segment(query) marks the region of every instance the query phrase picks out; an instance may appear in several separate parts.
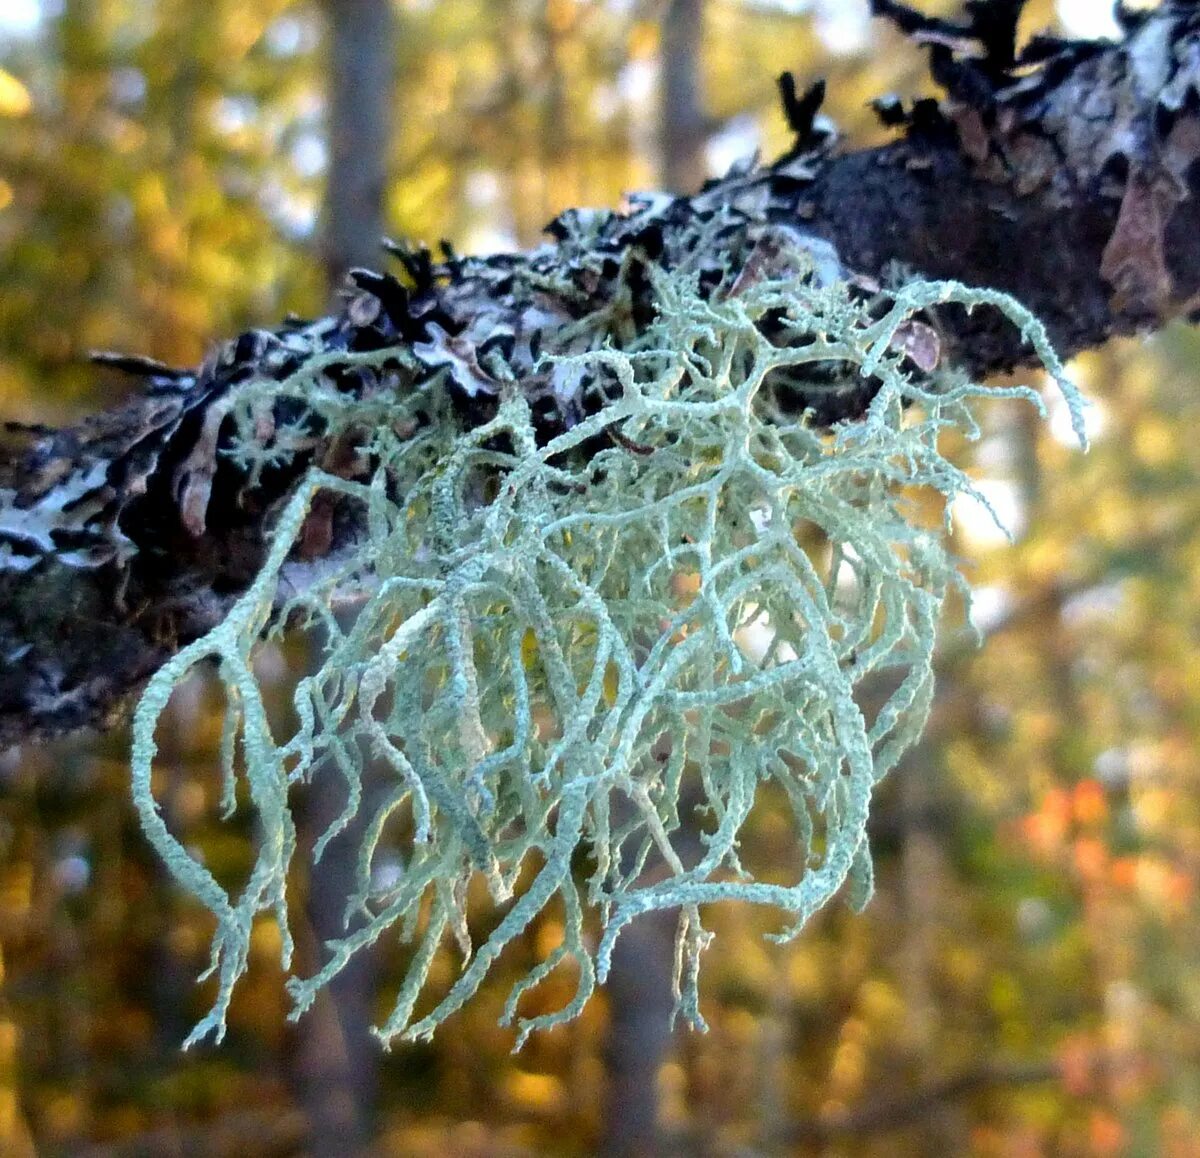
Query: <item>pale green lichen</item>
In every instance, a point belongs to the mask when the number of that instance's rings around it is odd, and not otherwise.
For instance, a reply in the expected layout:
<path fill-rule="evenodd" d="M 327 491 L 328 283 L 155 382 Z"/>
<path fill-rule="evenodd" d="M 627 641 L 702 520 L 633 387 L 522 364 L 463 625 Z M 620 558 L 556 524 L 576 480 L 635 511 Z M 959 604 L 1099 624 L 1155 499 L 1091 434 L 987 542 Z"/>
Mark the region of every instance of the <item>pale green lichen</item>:
<path fill-rule="evenodd" d="M 358 443 L 375 470 L 365 484 L 311 470 L 281 513 L 267 563 L 222 624 L 168 662 L 151 681 L 135 716 L 134 793 L 147 833 L 177 879 L 217 915 L 211 965 L 220 980 L 215 1006 L 188 1040 L 221 1035 L 233 985 L 245 968 L 253 919 L 270 913 L 284 931 L 283 966 L 290 960 L 285 882 L 297 840 L 287 801 L 292 783 L 318 775 L 341 779 L 348 804 L 326 840 L 369 806 L 347 929 L 318 975 L 289 982 L 298 1014 L 353 955 L 389 932 L 414 943 L 414 955 L 381 1039 L 424 1038 L 475 993 L 503 949 L 550 906 L 563 915 L 564 942 L 511 993 L 504 1017 L 519 1024 L 519 1037 L 574 1016 L 609 969 L 615 938 L 639 914 L 678 907 L 677 1008 L 698 1026 L 697 976 L 705 905 L 730 899 L 778 908 L 790 938 L 847 883 L 852 904 L 865 904 L 872 884 L 865 829 L 873 787 L 919 736 L 932 701 L 935 631 L 946 592 L 961 581 L 942 543 L 943 526 L 922 523 L 912 496 L 923 487 L 949 500 L 972 485 L 938 449 L 946 425 L 977 433 L 966 404 L 1001 392 L 1041 402 L 1029 389 L 986 390 L 947 370 L 914 381 L 895 336 L 918 312 L 948 302 L 999 307 L 1026 336 L 1065 392 L 1080 430 L 1080 403 L 1036 320 L 1011 298 L 950 283 L 913 281 L 870 303 L 841 283 L 770 277 L 725 300 L 706 299 L 683 274 L 656 277 L 657 321 L 621 350 L 606 345 L 571 361 L 611 387 L 600 410 L 540 447 L 520 382 L 510 382 L 493 420 L 468 430 L 453 415 L 445 376 L 431 377 L 408 394 L 347 403 L 321 375 L 335 365 L 381 366 L 397 352 L 322 355 L 283 383 L 249 383 L 241 405 L 295 395 Z M 198 662 L 215 657 L 229 697 L 224 757 L 229 811 L 243 778 L 258 821 L 257 857 L 246 887 L 232 897 L 166 828 L 151 790 L 155 727 L 173 689 Z M 321 491 L 362 505 L 369 533 L 345 567 L 279 610 L 281 572 Z M 298 726 L 289 738 L 273 736 L 252 659 L 258 640 L 285 621 L 318 624 L 325 644 L 319 667 L 293 694 Z M 798 853 L 787 886 L 751 878 L 739 862 L 739 834 L 764 783 L 778 785 L 791 805 Z M 776 386 L 784 376 L 813 392 L 861 382 L 869 374 L 880 384 L 864 418 L 823 430 L 780 408 Z M 552 1015 L 519 1017 L 521 994 L 570 961 L 578 974 L 575 999 Z M 413 1018 L 436 951 L 448 933 L 463 947 L 463 970 L 435 1007 Z M 467 884 L 482 877 L 503 915 L 484 943 L 471 946 L 464 913 Z M 869 719 L 858 702 L 862 681 L 888 668 L 890 694 Z M 698 863 L 683 863 L 672 840 L 684 822 L 700 826 L 703 851 Z M 365 762 L 384 764 L 392 785 L 381 801 L 362 793 Z M 337 590 L 361 589 L 363 605 L 349 625 L 329 610 Z M 388 888 L 373 885 L 375 858 L 384 851 L 403 866 Z"/>

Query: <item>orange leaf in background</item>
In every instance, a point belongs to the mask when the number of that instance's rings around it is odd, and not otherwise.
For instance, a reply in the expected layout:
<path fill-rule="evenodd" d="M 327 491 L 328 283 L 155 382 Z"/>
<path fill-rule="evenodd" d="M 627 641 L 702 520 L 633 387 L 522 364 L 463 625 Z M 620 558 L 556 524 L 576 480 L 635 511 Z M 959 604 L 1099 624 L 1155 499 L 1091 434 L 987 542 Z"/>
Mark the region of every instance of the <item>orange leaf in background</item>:
<path fill-rule="evenodd" d="M 1073 810 L 1071 796 L 1062 788 L 1053 788 L 1044 794 L 1037 810 L 1022 817 L 1019 826 L 1022 837 L 1034 850 L 1044 856 L 1051 856 L 1061 848 L 1071 823 Z"/>
<path fill-rule="evenodd" d="M 1056 1053 L 1056 1057 L 1063 1087 L 1072 1096 L 1083 1097 L 1092 1092 L 1096 1067 L 1095 1061 L 1096 1049 L 1092 1039 L 1088 1034 L 1072 1034 L 1062 1040 Z"/>
<path fill-rule="evenodd" d="M 1106 876 L 1109 865 L 1109 850 L 1102 840 L 1095 837 L 1080 837 L 1075 840 L 1073 847 L 1073 858 L 1076 871 L 1083 880 L 1090 883 L 1099 881 Z"/>
<path fill-rule="evenodd" d="M 1043 798 L 1041 811 L 1059 820 L 1065 826 L 1070 820 L 1073 812 L 1071 797 L 1065 789 L 1056 787 L 1047 791 Z"/>
<path fill-rule="evenodd" d="M 1072 794 L 1072 801 L 1075 820 L 1082 825 L 1097 825 L 1108 817 L 1107 795 L 1102 785 L 1096 779 L 1085 779 L 1076 784 Z"/>
<path fill-rule="evenodd" d="M 1115 1155 L 1123 1150 L 1126 1143 L 1126 1132 L 1118 1119 L 1110 1113 L 1102 1110 L 1095 1110 L 1089 1117 L 1088 1131 L 1089 1143 L 1093 1155 L 1100 1156 Z"/>
<path fill-rule="evenodd" d="M 1123 856 L 1113 859 L 1110 868 L 1110 880 L 1115 887 L 1125 890 L 1129 890 L 1135 887 L 1137 881 L 1138 865 L 1138 858 L 1134 856 Z"/>
<path fill-rule="evenodd" d="M 1041 1158 L 1046 1152 L 1044 1131 L 1030 1124 L 1019 1124 L 1002 1130 L 992 1127 L 978 1127 L 972 1130 L 970 1137 L 970 1153 L 985 1158 Z"/>
<path fill-rule="evenodd" d="M 1191 903 L 1194 898 L 1196 882 L 1191 874 L 1183 870 L 1175 870 L 1170 875 L 1165 890 L 1167 899 L 1172 906 L 1182 908 Z"/>
<path fill-rule="evenodd" d="M 1020 820 L 1020 830 L 1022 837 L 1035 853 L 1045 856 L 1051 856 L 1061 847 L 1065 834 L 1065 824 L 1058 818 L 1045 812 L 1029 813 Z"/>

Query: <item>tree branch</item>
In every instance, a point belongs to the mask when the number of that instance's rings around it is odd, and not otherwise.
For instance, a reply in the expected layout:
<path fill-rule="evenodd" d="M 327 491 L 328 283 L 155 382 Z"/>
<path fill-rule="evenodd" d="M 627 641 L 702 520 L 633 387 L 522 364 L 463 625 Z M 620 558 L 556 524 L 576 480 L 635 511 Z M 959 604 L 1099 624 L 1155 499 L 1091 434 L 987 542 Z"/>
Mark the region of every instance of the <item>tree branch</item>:
<path fill-rule="evenodd" d="M 647 324 L 655 269 L 690 269 L 706 294 L 731 295 L 762 270 L 778 273 L 804 248 L 822 277 L 848 276 L 865 295 L 897 269 L 1007 290 L 1040 315 L 1063 355 L 1198 312 L 1200 287 L 1200 4 L 1176 0 L 1134 17 L 1121 44 L 1036 38 L 1019 58 L 1013 50 L 1014 0 L 971 5 L 967 22 L 929 21 L 900 3 L 876 1 L 876 9 L 930 51 L 932 73 L 949 94 L 942 101 L 878 102 L 880 116 L 901 132 L 889 145 L 857 152 L 840 151 L 811 101 L 791 93 L 788 111 L 796 145 L 770 166 L 735 170 L 690 198 L 635 198 L 625 214 L 569 212 L 550 225 L 553 241 L 528 254 L 474 259 L 395 248 L 404 276 L 353 271 L 342 311 L 310 324 L 295 322 L 226 342 L 195 372 L 127 359 L 107 360 L 147 379 L 143 397 L 69 430 L 7 427 L 0 436 L 0 744 L 109 723 L 138 685 L 178 647 L 211 627 L 258 567 L 273 513 L 312 463 L 348 476 L 361 469 L 351 448 L 327 444 L 319 423 L 290 404 L 258 416 L 264 459 L 254 469 L 228 456 L 237 391 L 252 379 L 282 379 L 334 351 L 395 351 L 383 370 L 341 372 L 328 384 L 350 399 L 381 400 L 440 374 L 448 376 L 462 422 L 486 421 L 505 382 L 518 382 L 548 435 L 604 403 L 601 384 L 548 359 L 627 338 Z M 1032 355 L 995 311 L 942 308 L 930 316 L 940 352 L 981 373 L 1028 364 Z M 358 533 L 352 515 L 330 505 L 315 511 L 288 579 L 301 586 Z M 797 385 L 793 402 L 823 424 L 855 419 L 872 397 L 873 383 L 837 391 Z"/>
<path fill-rule="evenodd" d="M 807 1122 L 795 1122 L 786 1131 L 786 1137 L 779 1140 L 790 1145 L 823 1143 L 902 1129 L 925 1118 L 938 1107 L 997 1087 L 1039 1084 L 1057 1080 L 1060 1076 L 1060 1068 L 1053 1062 L 993 1062 L 931 1083 L 908 1094 Z"/>

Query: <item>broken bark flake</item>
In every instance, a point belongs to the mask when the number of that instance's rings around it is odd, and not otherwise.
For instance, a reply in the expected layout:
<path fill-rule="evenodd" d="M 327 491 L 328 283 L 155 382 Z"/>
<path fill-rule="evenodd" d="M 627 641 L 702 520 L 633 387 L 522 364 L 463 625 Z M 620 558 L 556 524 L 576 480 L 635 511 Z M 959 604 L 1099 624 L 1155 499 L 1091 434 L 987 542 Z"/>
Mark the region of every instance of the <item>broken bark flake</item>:
<path fill-rule="evenodd" d="M 206 530 L 207 514 L 213 479 L 216 473 L 220 430 L 232 407 L 232 397 L 227 395 L 214 401 L 205 414 L 200 434 L 176 473 L 175 480 L 180 520 L 185 529 L 195 538 L 203 536 Z"/>
<path fill-rule="evenodd" d="M 498 385 L 493 377 L 480 366 L 477 357 L 477 344 L 462 336 L 451 335 L 434 322 L 428 322 L 425 327 L 429 337 L 428 341 L 413 344 L 413 353 L 430 369 L 446 366 L 458 386 L 468 397 L 473 398 L 480 394 L 491 395 L 498 393 Z"/>
<path fill-rule="evenodd" d="M 929 373 L 937 368 L 941 355 L 941 341 L 936 331 L 928 324 L 913 319 L 900 324 L 890 342 L 890 348 L 907 356 L 922 372 Z"/>
<path fill-rule="evenodd" d="M 976 163 L 981 164 L 987 161 L 990 153 L 990 143 L 989 134 L 981 114 L 978 110 L 962 105 L 955 105 L 947 109 L 947 114 L 957 130 L 963 153 Z"/>
<path fill-rule="evenodd" d="M 1116 226 L 1102 254 L 1100 274 L 1113 287 L 1112 306 L 1119 311 L 1133 311 L 1158 316 L 1172 296 L 1172 283 L 1164 250 L 1164 232 L 1172 210 L 1179 198 L 1167 189 L 1163 180 L 1135 170 L 1130 176 L 1120 208 Z"/>

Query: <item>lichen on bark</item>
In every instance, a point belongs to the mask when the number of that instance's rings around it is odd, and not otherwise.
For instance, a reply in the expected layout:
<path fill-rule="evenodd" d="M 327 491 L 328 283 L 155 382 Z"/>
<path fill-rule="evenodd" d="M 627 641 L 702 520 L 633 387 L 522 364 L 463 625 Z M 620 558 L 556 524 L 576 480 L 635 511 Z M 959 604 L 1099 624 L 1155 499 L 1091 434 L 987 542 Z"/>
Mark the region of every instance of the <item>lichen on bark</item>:
<path fill-rule="evenodd" d="M 946 501 L 973 486 L 938 448 L 948 424 L 975 433 L 969 403 L 999 393 L 1041 401 L 1031 390 L 982 388 L 940 359 L 935 318 L 944 305 L 999 308 L 1031 342 L 1065 393 L 1081 431 L 1080 403 L 1034 317 L 1005 295 L 919 279 L 877 290 L 833 276 L 826 250 L 790 233 L 776 236 L 751 276 L 743 268 L 701 291 L 698 273 L 643 266 L 653 316 L 621 342 L 606 318 L 592 320 L 608 337 L 576 354 L 544 355 L 529 373 L 578 388 L 572 419 L 547 433 L 519 376 L 499 379 L 491 417 L 466 421 L 454 398 L 460 365 L 435 370 L 391 350 L 311 357 L 283 380 L 250 378 L 229 395 L 244 470 L 261 467 L 263 415 L 305 414 L 298 426 L 274 425 L 275 446 L 307 438 L 314 415 L 355 470 L 310 469 L 280 514 L 264 566 L 221 624 L 170 660 L 151 680 L 134 717 L 134 794 L 147 833 L 178 880 L 217 915 L 212 964 L 220 982 L 215 1006 L 190 1039 L 221 1033 L 232 988 L 245 966 L 253 920 L 265 913 L 284 929 L 282 965 L 289 965 L 287 873 L 296 842 L 287 802 L 292 785 L 318 775 L 338 778 L 347 803 L 328 840 L 362 808 L 369 809 L 346 931 L 317 976 L 291 980 L 297 1014 L 349 959 L 386 934 L 413 942 L 412 963 L 380 1038 L 424 1038 L 474 994 L 505 947 L 551 906 L 563 915 L 563 942 L 512 991 L 504 1014 L 525 1034 L 575 1015 L 607 972 L 613 943 L 628 922 L 651 910 L 678 909 L 677 1009 L 696 1026 L 705 905 L 725 900 L 775 907 L 787 938 L 841 890 L 862 905 L 872 889 L 865 828 L 873 787 L 919 735 L 932 695 L 932 656 L 943 599 L 962 582 L 942 543 L 942 524 L 921 519 L 913 493 L 926 489 Z M 215 659 L 227 693 L 226 808 L 245 797 L 258 814 L 257 858 L 247 886 L 232 897 L 163 823 L 152 791 L 156 727 L 173 689 L 197 664 Z M 273 732 L 252 660 L 260 637 L 290 624 L 319 628 L 321 663 L 294 691 L 295 732 Z M 289 600 L 280 574 L 311 528 L 322 495 L 359 509 L 366 534 L 323 580 Z M 741 830 L 767 784 L 789 802 L 796 848 L 788 884 L 753 879 L 738 857 Z M 823 427 L 793 408 L 794 395 L 840 394 L 867 381 L 872 400 L 860 420 Z M 520 997 L 556 969 L 574 970 L 575 997 L 559 1012 L 522 1017 Z M 435 953 L 446 937 L 458 941 L 463 970 L 432 1008 L 416 1013 Z M 465 916 L 468 884 L 479 878 L 503 914 L 484 942 L 472 945 Z M 893 691 L 868 719 L 857 695 L 865 678 L 889 670 Z M 672 839 L 684 819 L 699 825 L 705 850 L 695 864 L 682 861 Z M 350 400 L 332 382 L 378 369 L 388 388 Z M 373 758 L 389 769 L 389 791 L 368 803 L 362 792 L 363 763 Z M 356 590 L 363 602 L 349 626 L 330 612 L 332 598 Z M 383 849 L 401 868 L 385 886 L 372 871 Z M 666 872 L 642 873 L 652 856 Z"/>
<path fill-rule="evenodd" d="M 348 810 L 372 810 L 352 922 L 321 976 L 294 983 L 299 1007 L 353 953 L 392 928 L 415 943 L 414 967 L 382 1036 L 422 1035 L 474 991 L 502 948 L 548 903 L 566 915 L 564 945 L 533 974 L 574 967 L 583 1001 L 625 923 L 651 908 L 680 908 L 680 1008 L 694 1021 L 703 904 L 733 896 L 778 906 L 798 922 L 850 880 L 860 900 L 869 877 L 861 826 L 872 785 L 920 729 L 938 606 L 956 579 L 935 527 L 915 518 L 914 490 L 949 499 L 970 482 L 939 454 L 938 431 L 951 422 L 972 432 L 968 376 L 1045 361 L 1068 392 L 1046 335 L 1063 355 L 1194 312 L 1200 299 L 1200 4 L 1181 0 L 1123 14 L 1121 41 L 1016 40 L 1021 0 L 969 4 L 961 21 L 928 17 L 894 0 L 873 5 L 927 50 L 944 98 L 877 102 L 881 118 L 903 135 L 877 148 L 843 151 L 818 113 L 822 88 L 782 84 L 795 145 L 770 165 L 742 164 L 690 197 L 633 196 L 623 211 L 569 211 L 550 225 L 553 240 L 528 253 L 471 257 L 396 246 L 401 276 L 355 269 L 337 314 L 240 335 L 193 372 L 122 356 L 107 360 L 146 379 L 142 398 L 70 430 L 0 427 L 0 743 L 105 720 L 159 664 L 137 716 L 137 797 L 147 829 L 176 872 L 217 914 L 218 1005 L 197 1033 L 218 1032 L 257 912 L 286 923 L 291 784 L 312 774 L 340 778 Z M 244 774 L 263 822 L 256 868 L 245 891 L 231 898 L 164 828 L 151 795 L 154 721 L 178 679 L 203 658 L 217 658 L 229 693 L 229 805 Z M 325 664 L 296 691 L 297 732 L 273 735 L 249 661 L 260 635 L 299 621 L 325 633 Z M 794 882 L 769 886 L 739 874 L 738 828 L 765 783 L 792 800 L 797 846 Z M 441 934 L 458 934 L 467 962 L 448 996 L 429 1012 L 414 1011 Z M 478 875 L 506 909 L 494 934 L 473 950 L 462 938 L 464 882 Z M 682 802 L 696 790 L 708 849 L 698 864 L 670 858 Z M 860 680 L 893 664 L 900 680 L 886 707 L 863 716 Z M 378 754 L 395 774 L 393 800 L 360 798 L 361 762 Z M 372 892 L 371 854 L 381 843 L 405 862 L 396 892 Z M 74 593 L 62 615 L 38 621 L 39 593 Z M 349 628 L 328 607 L 349 592 L 363 604 Z M 667 880 L 643 880 L 637 869 L 652 854 L 668 864 Z M 96 644 L 64 664 L 65 634 Z"/>

